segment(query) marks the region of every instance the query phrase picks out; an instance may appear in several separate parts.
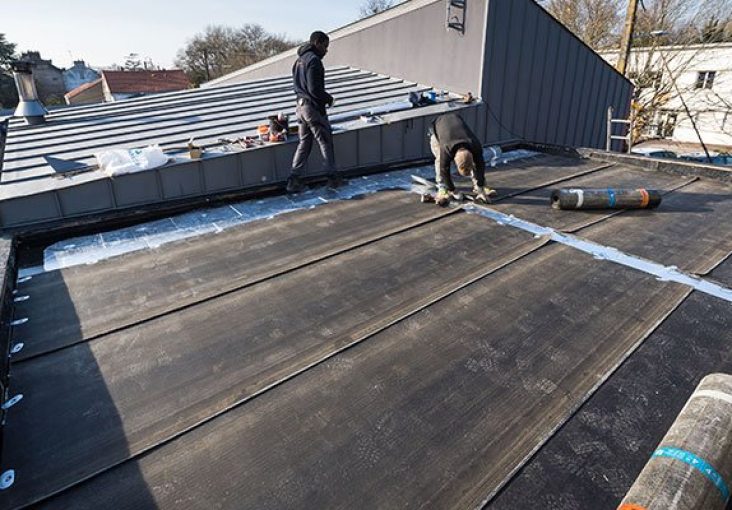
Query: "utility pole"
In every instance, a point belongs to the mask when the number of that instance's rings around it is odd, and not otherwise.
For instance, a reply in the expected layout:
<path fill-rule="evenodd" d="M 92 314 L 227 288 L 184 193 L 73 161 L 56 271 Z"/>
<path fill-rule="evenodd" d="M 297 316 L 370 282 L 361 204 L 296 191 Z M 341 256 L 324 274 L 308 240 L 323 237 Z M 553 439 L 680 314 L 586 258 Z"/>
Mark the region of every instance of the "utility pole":
<path fill-rule="evenodd" d="M 619 56 L 616 69 L 625 76 L 630 55 L 633 38 L 633 34 L 637 15 L 638 5 L 638 0 L 629 0 L 628 9 L 622 37 Z"/>

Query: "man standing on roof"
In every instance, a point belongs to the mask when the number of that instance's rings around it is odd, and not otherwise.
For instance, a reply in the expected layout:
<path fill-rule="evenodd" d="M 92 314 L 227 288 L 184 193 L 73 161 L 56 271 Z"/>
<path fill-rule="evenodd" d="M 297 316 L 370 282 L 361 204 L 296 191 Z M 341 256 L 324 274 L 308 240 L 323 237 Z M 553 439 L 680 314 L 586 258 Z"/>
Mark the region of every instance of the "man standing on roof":
<path fill-rule="evenodd" d="M 433 123 L 430 129 L 430 146 L 435 157 L 436 179 L 438 190 L 436 201 L 439 205 L 444 206 L 448 204 L 451 196 L 455 196 L 455 188 L 450 173 L 451 165 L 453 160 L 461 176 L 472 176 L 474 194 L 477 200 L 489 203 L 489 197 L 496 194 L 495 190 L 485 186 L 485 164 L 482 145 L 460 116 L 455 113 L 439 116 Z"/>
<path fill-rule="evenodd" d="M 322 60 L 329 50 L 329 35 L 316 30 L 310 37 L 310 42 L 299 48 L 298 58 L 293 67 L 293 79 L 297 102 L 296 114 L 299 122 L 299 142 L 292 165 L 292 171 L 287 183 L 287 193 L 296 193 L 303 189 L 302 173 L 312 149 L 314 139 L 318 144 L 324 161 L 323 166 L 328 179 L 328 186 L 334 188 L 341 184 L 341 180 L 336 171 L 332 130 L 325 109 L 333 105 L 334 99 L 325 89 L 325 72 Z"/>

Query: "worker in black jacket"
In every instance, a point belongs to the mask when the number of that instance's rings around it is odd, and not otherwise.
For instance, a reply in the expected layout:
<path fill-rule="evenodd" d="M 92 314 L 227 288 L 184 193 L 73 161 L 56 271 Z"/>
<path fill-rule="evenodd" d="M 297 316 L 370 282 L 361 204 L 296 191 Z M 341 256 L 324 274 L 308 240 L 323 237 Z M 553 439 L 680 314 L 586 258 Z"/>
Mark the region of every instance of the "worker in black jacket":
<path fill-rule="evenodd" d="M 451 196 L 455 196 L 455 188 L 450 173 L 451 165 L 454 161 L 460 175 L 472 177 L 474 192 L 477 200 L 489 203 L 489 197 L 496 194 L 495 190 L 485 186 L 485 164 L 482 145 L 460 116 L 455 113 L 439 116 L 433 123 L 430 130 L 430 146 L 435 157 L 436 181 L 438 188 L 437 200 L 438 205 L 447 205 Z"/>
<path fill-rule="evenodd" d="M 318 143 L 323 159 L 324 172 L 327 176 L 329 187 L 337 187 L 341 181 L 336 171 L 332 130 L 325 109 L 333 105 L 334 99 L 325 89 L 325 72 L 322 60 L 328 51 L 329 37 L 324 32 L 316 31 L 310 36 L 310 42 L 299 48 L 298 58 L 293 67 L 293 79 L 297 102 L 296 114 L 299 122 L 299 142 L 292 165 L 292 171 L 287 183 L 287 193 L 293 193 L 303 190 L 302 173 L 312 149 L 313 139 Z"/>

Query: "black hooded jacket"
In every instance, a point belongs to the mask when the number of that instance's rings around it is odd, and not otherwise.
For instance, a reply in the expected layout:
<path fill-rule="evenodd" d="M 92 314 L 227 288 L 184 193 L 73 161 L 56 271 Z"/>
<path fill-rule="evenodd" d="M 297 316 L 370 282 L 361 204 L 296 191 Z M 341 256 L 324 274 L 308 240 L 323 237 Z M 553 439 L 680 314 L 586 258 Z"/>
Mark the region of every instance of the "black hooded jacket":
<path fill-rule="evenodd" d="M 326 114 L 326 105 L 332 104 L 334 98 L 325 91 L 325 71 L 322 62 L 322 57 L 314 46 L 308 43 L 299 48 L 298 53 L 299 57 L 293 67 L 293 77 L 295 93 L 299 99 L 306 99 L 316 106 L 322 114 Z"/>
<path fill-rule="evenodd" d="M 472 153 L 476 168 L 475 176 L 478 186 L 484 186 L 485 163 L 482 144 L 458 114 L 450 113 L 439 117 L 432 123 L 432 130 L 440 145 L 441 157 L 440 156 L 441 166 L 440 171 L 444 178 L 449 184 L 450 168 L 458 149 L 463 148 L 467 149 Z"/>

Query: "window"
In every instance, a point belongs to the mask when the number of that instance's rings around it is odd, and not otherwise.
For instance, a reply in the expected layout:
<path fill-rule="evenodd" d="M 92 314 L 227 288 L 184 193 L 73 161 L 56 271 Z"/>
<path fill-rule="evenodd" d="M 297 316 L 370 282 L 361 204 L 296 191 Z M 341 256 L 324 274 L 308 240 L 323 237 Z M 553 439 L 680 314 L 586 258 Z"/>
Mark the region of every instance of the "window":
<path fill-rule="evenodd" d="M 701 71 L 703 72 L 698 72 L 696 86 L 697 89 L 712 89 L 713 87 L 714 80 L 716 76 L 716 72 L 712 71 Z"/>

